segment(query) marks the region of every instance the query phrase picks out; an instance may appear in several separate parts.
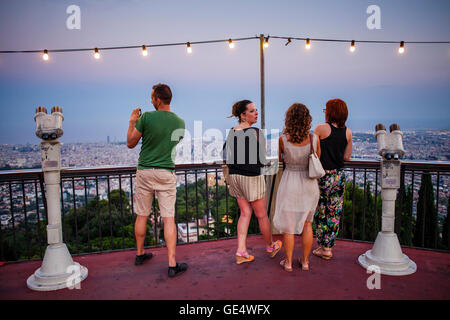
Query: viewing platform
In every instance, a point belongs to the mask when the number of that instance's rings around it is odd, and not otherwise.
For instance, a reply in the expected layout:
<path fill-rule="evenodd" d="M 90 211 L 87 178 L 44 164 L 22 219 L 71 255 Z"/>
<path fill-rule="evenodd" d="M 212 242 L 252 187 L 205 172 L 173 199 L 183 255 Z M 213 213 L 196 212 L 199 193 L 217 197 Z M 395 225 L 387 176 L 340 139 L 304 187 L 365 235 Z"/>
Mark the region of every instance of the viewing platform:
<path fill-rule="evenodd" d="M 0 261 L 7 261 L 0 268 L 0 300 L 104 300 L 269 300 L 336 299 L 340 300 L 401 299 L 407 300 L 424 299 L 443 300 L 450 299 L 450 253 L 442 232 L 442 220 L 447 211 L 449 163 L 403 162 L 401 172 L 405 190 L 412 189 L 412 200 L 398 192 L 395 231 L 400 239 L 403 251 L 417 266 L 417 272 L 406 276 L 380 276 L 380 289 L 369 289 L 367 284 L 372 275 L 358 264 L 358 257 L 371 248 L 381 225 L 380 169 L 378 161 L 352 161 L 345 164 L 347 187 L 346 203 L 333 259 L 328 262 L 310 254 L 310 272 L 303 271 L 295 264 L 293 273 L 286 273 L 278 263 L 285 255 L 282 249 L 275 259 L 270 259 L 265 253 L 263 241 L 253 217 L 249 228 L 248 251 L 256 257 L 253 263 L 237 265 L 234 256 L 236 249 L 236 225 L 241 212 L 223 184 L 220 164 L 197 164 L 177 165 L 176 171 L 178 183 L 175 220 L 178 226 L 177 260 L 189 264 L 187 272 L 173 279 L 167 276 L 167 251 L 162 240 L 162 227 L 159 220 L 152 220 L 146 239 L 147 251 L 156 255 L 142 266 L 134 266 L 135 246 L 133 227 L 135 218 L 134 203 L 136 167 L 69 168 L 61 172 L 61 194 L 63 237 L 75 261 L 88 268 L 89 275 L 80 285 L 80 289 L 41 292 L 28 289 L 26 281 L 41 265 L 46 243 L 47 206 L 41 169 L 0 172 L 0 187 L 2 198 L 2 222 L 0 230 Z M 434 203 L 440 218 L 439 227 L 426 236 L 435 236 L 431 242 L 425 236 L 425 224 L 420 225 L 416 219 L 421 179 L 424 173 L 432 176 Z M 268 214 L 273 213 L 276 175 L 268 178 Z M 295 260 L 301 255 L 301 238 L 296 236 Z M 153 212 L 159 212 L 154 203 Z M 317 247 L 315 239 L 313 249 Z"/>
<path fill-rule="evenodd" d="M 264 252 L 264 242 L 260 235 L 248 237 L 248 251 L 255 256 L 255 261 L 247 264 L 237 265 L 234 258 L 237 240 L 233 239 L 209 241 L 177 246 L 177 261 L 189 263 L 188 271 L 174 278 L 167 278 L 167 251 L 165 247 L 146 249 L 156 256 L 139 267 L 134 265 L 135 250 L 75 256 L 74 260 L 89 268 L 89 275 L 80 285 L 80 289 L 66 289 L 48 292 L 38 292 L 27 289 L 26 280 L 41 264 L 41 260 L 8 264 L 0 268 L 0 300 L 10 299 L 75 300 L 141 300 L 308 300 L 334 299 L 351 300 L 391 299 L 407 300 L 418 299 L 443 300 L 450 299 L 450 253 L 420 249 L 404 248 L 403 252 L 417 263 L 417 272 L 407 276 L 380 276 L 380 289 L 368 289 L 367 280 L 371 275 L 358 264 L 357 257 L 373 247 L 371 243 L 341 240 L 337 240 L 333 259 L 326 261 L 310 254 L 310 271 L 302 271 L 296 263 L 293 273 L 287 273 L 280 267 L 279 262 L 284 256 L 284 250 L 280 251 L 274 259 L 270 259 Z M 299 258 L 301 247 L 301 237 L 296 237 L 294 259 Z M 317 246 L 314 240 L 313 249 Z"/>

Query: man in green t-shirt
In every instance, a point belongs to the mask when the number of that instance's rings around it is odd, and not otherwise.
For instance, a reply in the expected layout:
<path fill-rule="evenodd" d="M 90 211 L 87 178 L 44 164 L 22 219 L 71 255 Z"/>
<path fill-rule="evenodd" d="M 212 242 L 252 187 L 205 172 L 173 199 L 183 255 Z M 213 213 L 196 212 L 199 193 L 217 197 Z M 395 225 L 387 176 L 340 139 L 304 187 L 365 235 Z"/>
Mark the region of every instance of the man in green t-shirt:
<path fill-rule="evenodd" d="M 146 112 L 140 116 L 140 108 L 134 109 L 130 118 L 127 136 L 127 144 L 128 148 L 134 148 L 142 137 L 142 144 L 136 174 L 136 193 L 135 197 L 137 218 L 135 224 L 135 233 L 137 248 L 137 253 L 134 265 L 139 265 L 152 257 L 152 253 L 145 253 L 144 246 L 148 218 L 150 214 L 154 195 L 157 195 L 160 212 L 164 225 L 164 236 L 168 251 L 168 260 L 169 264 L 168 273 L 169 277 L 173 277 L 187 270 L 187 263 L 177 263 L 175 256 L 177 233 L 174 217 L 176 197 L 175 152 L 176 145 L 184 137 L 185 122 L 170 110 L 170 104 L 172 97 L 170 87 L 164 84 L 158 84 L 153 87 L 151 97 L 152 103 L 157 111 Z"/>

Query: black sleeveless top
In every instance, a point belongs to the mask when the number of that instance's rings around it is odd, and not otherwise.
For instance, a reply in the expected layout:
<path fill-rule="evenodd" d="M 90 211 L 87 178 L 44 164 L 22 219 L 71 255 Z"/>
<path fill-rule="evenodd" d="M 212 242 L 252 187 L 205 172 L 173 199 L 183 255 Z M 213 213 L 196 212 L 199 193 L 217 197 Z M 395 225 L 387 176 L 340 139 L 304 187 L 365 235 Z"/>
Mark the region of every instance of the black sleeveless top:
<path fill-rule="evenodd" d="M 339 128 L 334 127 L 331 123 L 327 122 L 331 126 L 331 131 L 330 135 L 326 138 L 320 141 L 321 153 L 320 160 L 324 169 L 327 170 L 339 169 L 343 168 L 344 164 L 344 152 L 347 145 L 346 132 L 347 127 Z"/>
<path fill-rule="evenodd" d="M 224 145 L 223 149 L 224 160 L 229 168 L 229 174 L 237 174 L 247 176 L 256 176 L 261 175 L 261 169 L 266 162 L 265 149 L 265 138 L 261 131 L 258 128 L 252 127 L 241 130 L 237 130 L 231 129 L 227 137 L 226 143 Z"/>

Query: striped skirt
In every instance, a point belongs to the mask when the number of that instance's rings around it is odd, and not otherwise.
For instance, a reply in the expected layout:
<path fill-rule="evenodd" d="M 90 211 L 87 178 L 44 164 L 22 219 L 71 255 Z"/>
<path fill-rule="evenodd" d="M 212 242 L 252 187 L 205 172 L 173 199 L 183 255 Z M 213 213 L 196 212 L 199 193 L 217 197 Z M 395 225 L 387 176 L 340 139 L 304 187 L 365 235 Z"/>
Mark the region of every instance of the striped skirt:
<path fill-rule="evenodd" d="M 243 198 L 250 202 L 266 197 L 266 185 L 264 175 L 254 176 L 247 176 L 236 174 L 230 174 L 229 177 L 229 191 L 231 196 L 238 198 Z"/>

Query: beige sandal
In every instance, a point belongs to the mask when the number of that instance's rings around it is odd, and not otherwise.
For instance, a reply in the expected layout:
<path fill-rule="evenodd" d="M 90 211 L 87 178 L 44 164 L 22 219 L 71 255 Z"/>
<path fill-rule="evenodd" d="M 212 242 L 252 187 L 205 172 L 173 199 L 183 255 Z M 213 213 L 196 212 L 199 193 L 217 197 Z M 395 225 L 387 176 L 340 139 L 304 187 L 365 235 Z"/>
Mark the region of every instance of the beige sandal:
<path fill-rule="evenodd" d="M 293 268 L 291 267 L 287 267 L 286 265 L 287 259 L 284 259 L 280 261 L 280 266 L 282 266 L 283 267 L 285 271 L 290 272 L 294 271 L 293 270 Z"/>
<path fill-rule="evenodd" d="M 301 258 L 298 258 L 298 262 L 300 266 L 303 271 L 309 271 L 309 262 L 305 263 L 302 263 Z"/>
<path fill-rule="evenodd" d="M 315 249 L 312 253 L 316 256 L 326 260 L 330 260 L 332 258 L 332 254 L 328 255 L 324 255 L 324 254 L 319 252 L 322 250 L 323 251 L 330 251 L 331 253 L 331 250 L 324 250 L 326 249 L 322 247 L 318 247 L 320 248 Z"/>

